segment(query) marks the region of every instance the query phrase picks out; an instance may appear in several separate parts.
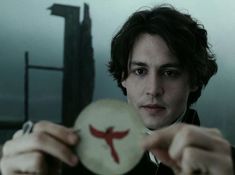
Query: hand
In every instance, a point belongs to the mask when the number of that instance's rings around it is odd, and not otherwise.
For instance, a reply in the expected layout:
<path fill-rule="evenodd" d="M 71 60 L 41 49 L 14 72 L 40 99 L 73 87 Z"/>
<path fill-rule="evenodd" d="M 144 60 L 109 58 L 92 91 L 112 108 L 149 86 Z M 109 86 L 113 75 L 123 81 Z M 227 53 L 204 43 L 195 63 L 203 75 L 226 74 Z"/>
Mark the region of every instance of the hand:
<path fill-rule="evenodd" d="M 233 166 L 231 154 L 231 147 L 228 141 L 223 138 L 220 132 L 216 129 L 212 129 L 200 127 L 184 124 L 175 124 L 168 127 L 155 131 L 150 135 L 143 140 L 142 145 L 145 149 L 150 151 L 163 163 L 167 165 L 172 168 L 177 175 L 201 174 L 216 175 L 233 175 Z"/>
<path fill-rule="evenodd" d="M 1 160 L 1 169 L 2 175 L 30 174 L 51 175 L 58 174 L 58 166 L 63 162 L 71 166 L 77 165 L 78 160 L 77 156 L 72 152 L 70 147 L 78 143 L 78 137 L 72 129 L 62 126 L 46 121 L 42 121 L 34 125 L 33 132 L 29 134 L 22 134 L 22 130 L 20 130 L 14 134 L 13 139 L 6 142 L 3 147 L 3 156 Z"/>

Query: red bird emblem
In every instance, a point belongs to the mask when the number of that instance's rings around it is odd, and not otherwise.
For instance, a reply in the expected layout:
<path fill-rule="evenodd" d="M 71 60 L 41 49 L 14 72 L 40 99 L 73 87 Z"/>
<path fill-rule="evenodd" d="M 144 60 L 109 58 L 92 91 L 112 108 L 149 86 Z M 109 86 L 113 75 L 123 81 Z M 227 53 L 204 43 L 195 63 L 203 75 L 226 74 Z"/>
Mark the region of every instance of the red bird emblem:
<path fill-rule="evenodd" d="M 105 141 L 108 145 L 110 149 L 112 158 L 113 158 L 115 162 L 119 164 L 119 157 L 117 152 L 114 147 L 113 143 L 113 139 L 121 139 L 125 137 L 129 132 L 129 129 L 125 131 L 113 131 L 113 127 L 108 127 L 105 132 L 99 130 L 95 128 L 91 125 L 89 125 L 90 132 L 93 136 L 97 138 L 104 139 Z"/>

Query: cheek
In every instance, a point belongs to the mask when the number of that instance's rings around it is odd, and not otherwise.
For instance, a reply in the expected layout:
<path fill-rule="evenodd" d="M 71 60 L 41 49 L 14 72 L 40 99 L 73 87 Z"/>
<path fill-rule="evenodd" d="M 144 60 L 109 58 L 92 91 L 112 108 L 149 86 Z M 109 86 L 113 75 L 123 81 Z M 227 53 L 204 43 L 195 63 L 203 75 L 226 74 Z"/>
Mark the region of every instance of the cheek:
<path fill-rule="evenodd" d="M 133 79 L 127 79 L 125 84 L 126 86 L 127 93 L 127 97 L 129 101 L 135 102 L 135 100 L 139 99 L 140 95 L 141 97 L 144 91 L 144 85 L 141 84 L 141 81 L 136 81 Z"/>
<path fill-rule="evenodd" d="M 175 87 L 172 87 L 168 89 L 168 93 L 169 92 L 167 96 L 168 97 L 168 101 L 173 105 L 179 106 L 180 105 L 185 106 L 187 103 L 188 98 L 190 91 L 190 90 L 187 84 L 183 84 L 183 85 Z"/>
<path fill-rule="evenodd" d="M 173 103 L 184 103 L 185 101 L 187 102 L 188 97 L 191 90 L 190 89 L 189 85 L 186 80 L 182 79 L 182 81 L 180 81 L 172 83 L 169 83 L 163 87 L 165 87 L 165 92 L 168 99 L 169 100 Z"/>

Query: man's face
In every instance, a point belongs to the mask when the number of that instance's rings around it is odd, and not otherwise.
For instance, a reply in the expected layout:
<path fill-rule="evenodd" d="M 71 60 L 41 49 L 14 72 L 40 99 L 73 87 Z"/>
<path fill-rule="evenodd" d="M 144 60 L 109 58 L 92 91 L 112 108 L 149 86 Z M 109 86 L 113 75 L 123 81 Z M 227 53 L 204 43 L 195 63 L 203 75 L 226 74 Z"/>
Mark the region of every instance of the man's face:
<path fill-rule="evenodd" d="M 172 55 L 163 39 L 157 35 L 141 34 L 134 44 L 132 53 L 129 59 L 129 64 L 128 77 L 122 81 L 122 86 L 126 88 L 128 102 L 136 108 L 142 119 L 146 127 L 153 129 L 157 129 L 172 124 L 179 116 L 183 114 L 186 108 L 188 97 L 191 91 L 195 91 L 197 88 L 191 88 L 189 84 L 189 76 L 186 71 L 182 70 L 176 57 Z"/>

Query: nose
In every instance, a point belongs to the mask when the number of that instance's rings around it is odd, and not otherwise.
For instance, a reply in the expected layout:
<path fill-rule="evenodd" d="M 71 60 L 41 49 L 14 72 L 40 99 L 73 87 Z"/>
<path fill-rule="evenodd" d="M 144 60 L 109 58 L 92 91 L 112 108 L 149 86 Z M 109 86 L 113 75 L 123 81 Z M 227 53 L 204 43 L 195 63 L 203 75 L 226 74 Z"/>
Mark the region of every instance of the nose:
<path fill-rule="evenodd" d="M 164 90 L 163 85 L 164 87 L 162 80 L 159 76 L 156 75 L 156 73 L 153 73 L 149 75 L 146 83 L 146 95 L 148 95 L 154 97 L 162 95 L 164 92 Z"/>

